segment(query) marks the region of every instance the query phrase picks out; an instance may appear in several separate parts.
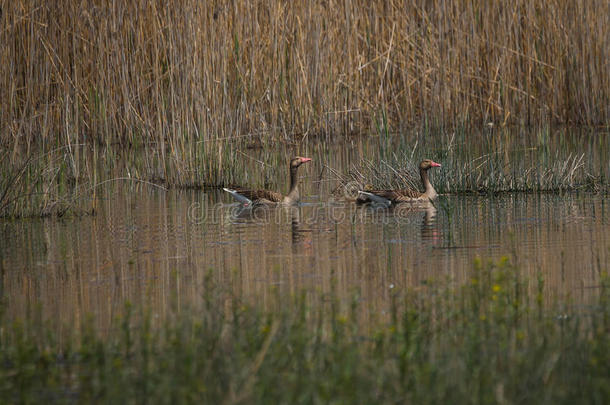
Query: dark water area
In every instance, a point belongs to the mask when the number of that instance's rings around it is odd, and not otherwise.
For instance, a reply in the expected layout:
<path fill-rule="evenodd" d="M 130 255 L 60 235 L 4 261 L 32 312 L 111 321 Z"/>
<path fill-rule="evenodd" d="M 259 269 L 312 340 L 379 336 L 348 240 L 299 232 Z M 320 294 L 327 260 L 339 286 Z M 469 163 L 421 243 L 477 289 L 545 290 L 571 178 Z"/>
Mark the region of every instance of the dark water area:
<path fill-rule="evenodd" d="M 512 193 L 477 195 L 442 194 L 432 207 L 399 206 L 392 210 L 358 206 L 336 190 L 340 182 L 332 173 L 346 173 L 355 162 L 365 157 L 375 160 L 388 153 L 406 153 L 406 146 L 394 141 L 390 147 L 379 140 L 349 143 L 336 147 L 307 146 L 296 152 L 315 159 L 302 169 L 302 201 L 298 207 L 243 210 L 223 190 L 163 189 L 141 183 L 111 182 L 98 191 L 97 215 L 0 221 L 1 293 L 7 316 L 15 319 L 35 312 L 58 325 L 78 325 L 90 313 L 105 328 L 122 312 L 127 302 L 146 305 L 161 319 L 172 307 L 199 305 L 209 280 L 246 298 L 265 304 L 273 294 L 332 293 L 347 301 L 357 291 L 364 305 L 364 318 L 386 312 L 391 292 L 425 288 L 430 282 L 468 283 L 473 275 L 473 261 L 509 259 L 529 281 L 532 292 L 538 280 L 545 280 L 547 302 L 559 300 L 586 309 L 599 292 L 601 274 L 608 269 L 610 246 L 610 208 L 604 192 Z M 265 185 L 284 192 L 287 187 L 285 164 L 295 149 L 286 148 L 271 155 L 268 150 L 243 149 L 243 180 L 246 184 Z M 608 148 L 599 147 L 599 138 L 575 138 L 570 141 L 552 140 L 548 156 L 586 155 L 584 170 L 607 176 Z M 444 164 L 432 142 L 412 148 L 418 155 L 432 157 Z M 447 165 L 432 175 L 432 182 L 438 184 L 446 175 Z M 523 152 L 518 161 L 529 166 L 537 160 Z M 444 157 L 457 162 L 459 154 Z M 476 141 L 471 150 L 482 147 Z"/>

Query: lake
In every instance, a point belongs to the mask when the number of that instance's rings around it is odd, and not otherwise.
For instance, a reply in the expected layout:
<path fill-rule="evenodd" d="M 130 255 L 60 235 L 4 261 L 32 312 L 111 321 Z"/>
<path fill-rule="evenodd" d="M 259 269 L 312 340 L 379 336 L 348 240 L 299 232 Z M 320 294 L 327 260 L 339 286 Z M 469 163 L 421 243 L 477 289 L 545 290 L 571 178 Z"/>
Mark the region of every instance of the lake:
<path fill-rule="evenodd" d="M 209 278 L 217 285 L 264 304 L 275 294 L 332 293 L 347 301 L 356 293 L 363 304 L 363 319 L 386 313 L 391 292 L 425 288 L 429 283 L 446 282 L 454 284 L 468 283 L 473 273 L 473 263 L 478 257 L 485 261 L 508 257 L 529 280 L 532 291 L 541 279 L 550 292 L 543 298 L 548 302 L 559 300 L 585 310 L 599 292 L 600 273 L 607 271 L 610 248 L 610 206 L 601 192 L 465 194 L 442 195 L 429 209 L 401 206 L 391 210 L 357 206 L 337 191 L 338 181 L 331 173 L 348 172 L 352 164 L 375 147 L 355 143 L 336 150 L 318 147 L 304 148 L 300 153 L 314 160 L 301 168 L 304 197 L 298 207 L 244 210 L 226 193 L 217 189 L 167 189 L 138 182 L 121 181 L 99 187 L 96 215 L 1 221 L 1 289 L 9 318 L 23 317 L 35 311 L 61 327 L 78 324 L 90 313 L 104 329 L 123 311 L 126 302 L 144 304 L 162 319 L 173 305 L 190 306 L 199 304 Z M 262 159 L 270 152 L 244 149 L 244 169 L 251 182 L 286 191 L 287 169 L 270 170 Z M 607 171 L 607 151 L 601 150 L 593 161 Z M 286 161 L 293 152 L 288 147 L 275 155 L 273 161 Z M 443 177 L 444 166 L 432 174 L 432 182 Z M 578 147 L 570 153 L 587 153 Z"/>

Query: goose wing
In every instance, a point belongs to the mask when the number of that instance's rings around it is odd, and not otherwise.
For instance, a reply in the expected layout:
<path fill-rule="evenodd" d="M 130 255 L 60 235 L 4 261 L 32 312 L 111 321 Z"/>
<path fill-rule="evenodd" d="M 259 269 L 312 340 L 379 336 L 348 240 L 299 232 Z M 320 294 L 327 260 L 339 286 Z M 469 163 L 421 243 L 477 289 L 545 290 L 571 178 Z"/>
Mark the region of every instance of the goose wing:
<path fill-rule="evenodd" d="M 422 194 L 418 191 L 410 189 L 403 189 L 401 190 L 371 190 L 364 192 L 361 191 L 357 201 L 363 203 L 374 201 L 372 202 L 376 202 L 375 197 L 378 199 L 384 199 L 392 202 L 396 202 L 407 201 L 410 199 L 415 199 L 420 198 Z"/>
<path fill-rule="evenodd" d="M 416 199 L 421 197 L 422 193 L 417 190 L 411 189 L 403 189 L 401 190 L 396 190 L 395 193 L 398 194 L 397 200 L 400 200 L 400 196 L 404 199 Z"/>
<path fill-rule="evenodd" d="M 237 196 L 235 194 L 237 194 L 247 199 L 251 202 L 255 202 L 258 200 L 266 200 L 270 202 L 278 203 L 283 200 L 283 195 L 280 193 L 268 190 L 254 190 L 242 188 L 236 188 L 232 190 L 235 193 L 234 196 L 237 200 Z"/>

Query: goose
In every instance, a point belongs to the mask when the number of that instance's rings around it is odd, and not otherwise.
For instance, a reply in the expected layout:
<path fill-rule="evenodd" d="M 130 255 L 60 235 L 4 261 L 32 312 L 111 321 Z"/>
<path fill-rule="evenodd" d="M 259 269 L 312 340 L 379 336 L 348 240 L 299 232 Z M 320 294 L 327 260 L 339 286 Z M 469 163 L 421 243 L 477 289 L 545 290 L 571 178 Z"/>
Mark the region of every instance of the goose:
<path fill-rule="evenodd" d="M 419 169 L 421 180 L 425 190 L 423 193 L 417 190 L 412 189 L 392 190 L 376 190 L 360 191 L 356 202 L 360 204 L 373 203 L 388 206 L 395 204 L 406 202 L 413 203 L 428 203 L 436 198 L 437 194 L 428 177 L 428 170 L 434 167 L 441 167 L 441 165 L 429 159 L 425 159 L 419 163 Z"/>
<path fill-rule="evenodd" d="M 300 195 L 298 187 L 298 168 L 303 164 L 312 160 L 311 158 L 301 157 L 295 157 L 290 160 L 289 168 L 290 172 L 290 189 L 287 195 L 282 195 L 281 193 L 267 190 L 253 190 L 242 188 L 229 189 L 224 187 L 223 190 L 231 194 L 237 201 L 246 206 L 253 205 L 271 205 L 276 204 L 293 205 L 298 203 L 300 199 Z"/>

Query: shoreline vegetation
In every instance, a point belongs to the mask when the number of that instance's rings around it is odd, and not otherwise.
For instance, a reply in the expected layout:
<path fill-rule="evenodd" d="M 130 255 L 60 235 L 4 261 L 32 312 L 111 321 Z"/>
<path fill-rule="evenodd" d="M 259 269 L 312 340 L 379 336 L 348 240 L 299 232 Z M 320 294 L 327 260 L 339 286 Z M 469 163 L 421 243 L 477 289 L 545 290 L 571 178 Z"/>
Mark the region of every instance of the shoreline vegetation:
<path fill-rule="evenodd" d="M 495 130 L 484 133 L 455 132 L 450 134 L 413 133 L 406 135 L 372 135 L 349 139 L 352 144 L 357 138 L 362 144 L 363 158 L 347 167 L 335 169 L 332 161 L 321 162 L 321 172 L 316 179 L 331 184 L 328 197 L 339 198 L 353 194 L 353 189 L 420 188 L 416 167 L 421 155 L 441 161 L 442 169 L 433 173 L 432 181 L 439 194 L 495 194 L 516 192 L 545 193 L 586 192 L 606 194 L 610 192 L 610 166 L 602 160 L 609 155 L 608 134 L 552 134 L 547 130 L 538 130 L 535 143 L 512 142 L 510 130 Z M 131 148 L 97 147 L 86 144 L 74 147 L 62 146 L 51 151 L 12 159 L 8 151 L 0 154 L 0 218 L 38 217 L 91 214 L 96 212 L 98 195 L 104 195 L 104 188 L 130 184 L 162 189 L 220 188 L 237 184 L 269 187 L 269 182 L 281 181 L 286 155 L 295 148 L 290 145 L 279 145 L 271 140 L 264 141 L 259 148 L 252 150 L 242 140 L 207 143 L 200 157 L 196 154 L 191 162 L 168 156 L 163 159 L 155 148 Z M 344 143 L 335 142 L 330 147 L 312 140 L 301 146 L 323 156 L 331 154 Z M 579 138 L 582 142 L 567 146 L 557 145 L 556 138 Z M 260 175 L 252 177 L 251 170 L 261 171 Z M 590 151 L 586 153 L 575 154 L 571 150 Z"/>
<path fill-rule="evenodd" d="M 191 309 L 180 307 L 176 296 L 161 318 L 145 308 L 128 304 L 108 329 L 98 330 L 94 316 L 80 320 L 78 327 L 63 328 L 63 334 L 57 332 L 58 325 L 44 321 L 33 307 L 23 319 L 14 319 L 0 310 L 0 399 L 7 403 L 71 402 L 234 403 L 414 403 L 534 403 L 538 404 L 607 403 L 610 396 L 610 319 L 609 278 L 601 273 L 594 300 L 585 307 L 565 301 L 549 302 L 543 278 L 527 280 L 506 256 L 495 262 L 475 259 L 468 283 L 456 286 L 449 281 L 430 281 L 420 287 L 403 291 L 389 287 L 388 313 L 364 316 L 366 306 L 355 291 L 352 298 L 339 302 L 331 284 L 330 292 L 303 292 L 288 296 L 276 290 L 265 302 L 253 304 L 206 277 L 200 304 Z"/>
<path fill-rule="evenodd" d="M 0 217 L 62 215 L 74 208 L 76 199 L 95 192 L 97 184 L 117 178 L 128 178 L 175 187 L 220 186 L 243 181 L 235 145 L 239 142 L 249 147 L 337 142 L 357 136 L 393 137 L 418 132 L 420 138 L 443 138 L 454 132 L 466 142 L 473 132 L 509 132 L 509 128 L 530 128 L 532 139 L 559 126 L 589 128 L 606 140 L 610 113 L 610 40 L 610 3 L 600 0 L 570 2 L 491 1 L 483 3 L 430 1 L 376 4 L 364 2 L 255 3 L 241 0 L 231 3 L 184 0 L 178 4 L 156 1 L 76 3 L 66 0 L 43 3 L 21 0 L 0 2 L 0 155 Z M 478 156 L 448 156 L 457 175 L 441 179 L 442 192 L 487 192 L 585 189 L 595 191 L 607 189 L 606 166 L 596 173 L 581 165 L 583 156 L 570 156 L 567 161 L 532 170 L 525 179 L 518 178 L 521 165 L 498 167 L 482 154 Z M 404 159 L 385 160 L 395 172 L 403 169 Z M 120 159 L 128 159 L 121 174 L 112 171 Z M 502 145 L 488 151 L 497 154 L 510 152 Z M 411 152 L 419 139 L 404 148 Z"/>

